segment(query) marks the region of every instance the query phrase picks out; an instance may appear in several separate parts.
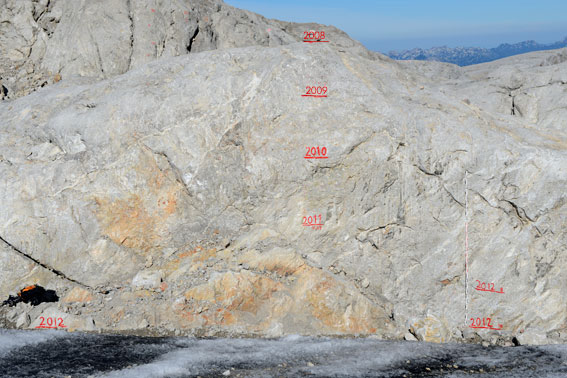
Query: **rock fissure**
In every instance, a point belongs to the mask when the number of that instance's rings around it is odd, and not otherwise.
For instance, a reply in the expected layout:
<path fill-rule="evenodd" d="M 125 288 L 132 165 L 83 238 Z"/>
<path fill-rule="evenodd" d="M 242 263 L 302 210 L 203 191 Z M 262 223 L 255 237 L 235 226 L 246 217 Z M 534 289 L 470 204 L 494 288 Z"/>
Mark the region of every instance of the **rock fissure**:
<path fill-rule="evenodd" d="M 94 46 L 96 51 L 96 55 L 97 61 L 98 62 L 101 73 L 104 75 L 104 69 L 102 57 L 99 47 L 99 45 L 98 43 L 92 34 L 92 33 L 89 26 L 89 32 L 91 40 Z"/>
<path fill-rule="evenodd" d="M 430 172 L 425 169 L 422 166 L 418 165 L 414 165 L 416 164 L 412 165 L 417 168 L 418 168 L 418 170 L 427 175 L 432 176 L 439 178 L 441 175 L 441 173 L 435 172 Z"/>
<path fill-rule="evenodd" d="M 189 188 L 187 184 L 184 183 L 182 171 L 174 164 L 166 153 L 162 151 L 155 151 L 151 148 L 144 144 L 141 145 L 148 150 L 153 154 L 158 156 L 162 156 L 167 162 L 176 180 L 183 188 L 186 193 L 189 197 L 193 197 Z"/>
<path fill-rule="evenodd" d="M 528 216 L 525 210 L 513 202 L 509 200 L 503 199 L 504 200 L 499 200 L 501 201 L 509 204 L 514 208 L 516 216 L 523 222 L 530 221 L 528 222 L 533 222 L 538 219 L 535 219 L 535 220 Z"/>
<path fill-rule="evenodd" d="M 465 208 L 465 204 L 456 199 L 456 197 L 448 190 L 444 184 L 442 184 L 443 189 L 448 193 L 451 199 L 463 208 Z"/>
<path fill-rule="evenodd" d="M 337 162 L 329 164 L 310 162 L 309 163 L 312 168 L 311 175 L 313 177 L 317 176 L 316 175 L 320 174 L 324 175 L 326 170 L 332 170 L 336 168 L 342 167 L 346 166 L 342 163 L 343 162 L 339 160 Z"/>
<path fill-rule="evenodd" d="M 363 144 L 364 144 L 371 141 L 374 137 L 376 134 L 375 130 L 374 132 L 373 130 L 372 134 L 351 146 L 347 152 L 346 151 L 345 157 L 350 155 L 352 153 Z"/>
<path fill-rule="evenodd" d="M 358 228 L 358 230 L 364 232 L 368 232 L 368 233 L 394 226 L 400 227 L 407 228 L 413 231 L 414 230 L 410 227 L 404 224 L 401 224 L 396 222 L 392 222 L 385 225 L 378 226 L 373 228 L 366 229 L 360 228 Z"/>
<path fill-rule="evenodd" d="M 186 48 L 186 49 L 188 53 L 192 52 L 193 45 L 199 33 L 199 26 L 197 26 L 194 32 L 190 38 L 189 37 L 189 42 Z"/>
<path fill-rule="evenodd" d="M 128 17 L 130 24 L 130 52 L 128 58 L 127 67 L 127 71 L 131 70 L 132 63 L 132 59 L 134 52 L 134 45 L 135 31 L 134 18 L 133 16 L 131 0 L 125 0 L 127 1 L 127 5 Z"/>
<path fill-rule="evenodd" d="M 24 252 L 9 242 L 0 235 L 0 240 L 13 251 L 19 255 L 31 261 L 41 267 L 49 271 L 59 277 L 65 280 L 89 289 L 94 290 L 93 288 L 89 286 L 71 278 L 65 275 L 65 274 L 34 258 L 30 255 Z"/>
<path fill-rule="evenodd" d="M 560 80 L 556 80 L 558 81 L 550 81 L 549 83 L 541 85 L 529 87 L 522 88 L 522 89 L 524 92 L 524 94 L 526 94 L 528 90 L 535 89 L 544 88 L 558 84 L 561 85 L 566 85 L 567 83 L 567 82 Z"/>
<path fill-rule="evenodd" d="M 511 111 L 511 115 L 516 115 L 523 116 L 523 115 L 520 109 L 517 105 L 515 101 L 516 96 L 511 96 L 512 98 Z"/>
<path fill-rule="evenodd" d="M 434 177 L 439 181 L 440 185 L 453 201 L 457 203 L 460 206 L 464 208 L 465 207 L 464 203 L 456 199 L 452 192 L 448 190 L 441 176 L 442 172 L 429 172 L 422 167 L 414 164 L 413 166 L 418 169 L 418 171 L 428 176 Z"/>
<path fill-rule="evenodd" d="M 534 218 L 528 216 L 526 211 L 513 202 L 509 200 L 503 199 L 498 199 L 499 202 L 503 202 L 508 204 L 514 209 L 513 213 L 515 217 L 519 219 L 523 225 L 528 223 L 532 223 L 536 222 L 539 216 Z M 510 211 L 500 206 L 492 204 L 490 201 L 479 192 L 474 190 L 470 191 L 474 193 L 479 196 L 482 200 L 492 208 L 497 209 L 501 211 L 505 214 L 509 216 L 510 215 Z M 543 236 L 543 234 L 538 227 L 534 225 L 535 228 L 538 233 Z"/>

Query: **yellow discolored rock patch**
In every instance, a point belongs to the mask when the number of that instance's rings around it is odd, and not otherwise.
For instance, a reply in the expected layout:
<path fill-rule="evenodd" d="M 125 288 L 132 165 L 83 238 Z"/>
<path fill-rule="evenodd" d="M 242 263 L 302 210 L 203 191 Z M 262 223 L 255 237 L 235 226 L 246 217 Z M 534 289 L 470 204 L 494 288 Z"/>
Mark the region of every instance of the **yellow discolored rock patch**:
<path fill-rule="evenodd" d="M 236 310 L 255 314 L 264 305 L 268 305 L 273 292 L 284 289 L 283 285 L 273 280 L 247 272 L 236 273 L 234 272 L 228 272 L 218 276 L 209 283 L 190 289 L 184 296 L 190 300 L 207 301 L 214 305 L 230 310 Z"/>
<path fill-rule="evenodd" d="M 310 266 L 297 253 L 287 250 L 275 249 L 270 252 L 261 254 L 255 251 L 247 251 L 237 259 L 238 263 L 248 265 L 250 270 L 233 271 L 217 274 L 208 282 L 192 288 L 185 293 L 185 297 L 192 305 L 178 311 L 178 316 L 183 318 L 188 327 L 208 325 L 245 327 L 249 332 L 266 331 L 275 324 L 283 324 L 291 327 L 289 331 L 299 332 L 290 319 L 302 319 L 301 324 L 309 324 L 311 332 L 343 334 L 373 334 L 379 330 L 385 333 L 392 331 L 392 324 L 383 308 L 375 304 L 358 292 L 354 286 L 338 280 L 331 274 Z"/>
<path fill-rule="evenodd" d="M 93 300 L 93 297 L 90 291 L 87 290 L 79 287 L 75 287 L 64 297 L 62 301 L 66 303 L 76 302 L 85 303 L 89 302 Z"/>
<path fill-rule="evenodd" d="M 418 335 L 420 340 L 428 342 L 440 343 L 447 342 L 449 338 L 449 328 L 445 322 L 435 317 L 430 315 L 414 323 L 411 328 L 414 334 Z"/>
<path fill-rule="evenodd" d="M 126 170 L 132 175 L 126 187 L 114 188 L 123 195 L 111 198 L 98 196 L 94 198 L 97 205 L 96 215 L 104 235 L 111 239 L 114 243 L 133 249 L 144 254 L 153 249 L 157 249 L 165 245 L 170 236 L 168 219 L 178 213 L 178 209 L 180 196 L 183 191 L 182 186 L 175 178 L 171 169 L 160 169 L 155 159 L 151 153 L 145 150 L 139 150 L 135 158 L 136 164 Z M 120 170 L 117 170 L 116 175 L 120 175 Z M 117 177 L 116 182 L 122 182 Z"/>
<path fill-rule="evenodd" d="M 149 215 L 139 195 L 131 195 L 127 198 L 112 201 L 107 199 L 95 198 L 96 202 L 99 207 L 98 217 L 104 231 L 104 234 L 117 244 L 143 251 L 147 251 L 159 242 L 160 237 L 157 231 L 156 219 Z"/>

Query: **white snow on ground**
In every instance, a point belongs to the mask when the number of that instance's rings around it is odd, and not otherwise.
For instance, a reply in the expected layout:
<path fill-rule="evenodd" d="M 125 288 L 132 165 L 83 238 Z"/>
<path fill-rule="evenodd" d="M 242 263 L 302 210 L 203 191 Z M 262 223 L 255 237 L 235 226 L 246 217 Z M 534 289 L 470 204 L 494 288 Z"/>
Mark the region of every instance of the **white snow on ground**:
<path fill-rule="evenodd" d="M 298 371 L 307 372 L 321 376 L 337 375 L 348 375 L 356 371 L 362 371 L 401 362 L 424 355 L 432 348 L 428 345 L 413 343 L 400 343 L 393 349 L 391 343 L 376 340 L 362 339 L 357 340 L 341 339 L 311 338 L 291 336 L 277 340 L 235 339 L 201 340 L 190 339 L 177 341 L 177 345 L 184 344 L 183 349 L 167 353 L 152 363 L 109 373 L 100 377 L 116 378 L 169 377 L 206 373 L 210 369 L 215 367 L 220 368 L 219 364 L 228 369 L 233 366 L 250 363 L 271 366 L 286 362 L 297 366 Z M 310 362 L 327 355 L 325 366 L 318 366 Z"/>
<path fill-rule="evenodd" d="M 25 331 L 0 329 L 0 357 L 4 356 L 12 350 L 29 345 L 33 345 L 47 341 L 51 341 L 55 338 L 64 337 L 69 337 L 69 333 L 63 331 L 49 330 Z"/>
<path fill-rule="evenodd" d="M 454 356 L 460 366 L 460 371 L 445 371 L 442 376 L 454 378 L 469 377 L 473 368 L 484 378 L 541 378 L 557 378 L 567 376 L 562 366 L 549 366 L 550 360 L 555 365 L 558 360 L 540 359 L 536 351 L 546 351 L 559 356 L 565 361 L 567 357 L 567 346 L 563 345 L 539 347 L 535 349 L 498 348 L 486 349 L 474 345 L 440 344 L 382 341 L 371 339 L 338 339 L 291 336 L 282 339 L 274 340 L 250 339 L 220 339 L 212 340 L 178 339 L 172 342 L 181 349 L 164 354 L 151 363 L 96 376 L 110 378 L 179 377 L 191 375 L 202 375 L 230 370 L 234 366 L 236 374 L 239 370 L 246 371 L 246 376 L 259 377 L 277 375 L 273 367 L 285 363 L 285 376 L 310 375 L 326 377 L 344 377 L 371 376 L 381 372 L 389 376 L 401 376 L 406 373 L 405 368 L 428 361 L 434 363 L 438 357 Z M 509 369 L 510 361 L 515 359 L 526 365 L 526 369 Z M 480 366 L 493 371 L 481 374 L 478 370 Z"/>
<path fill-rule="evenodd" d="M 477 345 L 453 344 L 436 344 L 417 342 L 382 341 L 374 339 L 357 339 L 291 336 L 278 339 L 211 339 L 177 338 L 151 339 L 71 333 L 51 330 L 26 331 L 0 330 L 0 358 L 11 367 L 14 377 L 21 376 L 38 368 L 44 369 L 45 376 L 61 376 L 109 378 L 179 377 L 216 374 L 228 371 L 252 377 L 285 376 L 353 377 L 360 376 L 377 376 L 398 377 L 411 371 L 427 375 L 429 368 L 447 378 L 467 378 L 473 373 L 485 378 L 552 378 L 567 377 L 567 345 L 551 345 L 535 347 L 484 347 Z M 45 365 L 43 360 L 29 359 L 30 369 L 19 369 L 29 362 L 23 363 L 19 355 L 9 353 L 25 346 L 32 351 L 34 346 L 44 342 L 40 347 L 41 352 L 50 351 L 55 352 L 49 360 L 64 361 L 71 359 L 77 362 L 78 366 L 53 363 Z M 111 368 L 103 361 L 110 356 L 120 356 Z M 447 369 L 447 364 L 458 367 Z M 0 375 L 11 372 L 0 370 Z M 153 361 L 148 363 L 135 361 Z M 100 346 L 99 354 L 95 351 Z"/>
<path fill-rule="evenodd" d="M 545 345 L 538 347 L 541 349 L 550 352 L 556 353 L 560 355 L 561 355 L 564 360 L 564 364 L 567 365 L 567 349 L 565 344 L 548 344 L 550 345 Z"/>

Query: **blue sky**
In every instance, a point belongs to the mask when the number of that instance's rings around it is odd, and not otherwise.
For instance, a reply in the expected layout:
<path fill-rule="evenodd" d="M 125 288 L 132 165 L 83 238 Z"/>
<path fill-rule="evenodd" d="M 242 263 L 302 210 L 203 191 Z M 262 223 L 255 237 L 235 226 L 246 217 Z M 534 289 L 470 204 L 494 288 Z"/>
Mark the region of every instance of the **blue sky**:
<path fill-rule="evenodd" d="M 335 26 L 345 31 L 352 37 L 362 42 L 370 49 L 383 52 L 416 47 L 428 48 L 436 46 L 465 46 L 494 47 L 501 43 L 512 43 L 533 39 L 542 43 L 555 42 L 567 36 L 567 0 L 389 0 L 356 0 L 352 1 L 330 0 L 225 0 L 230 5 L 259 13 L 269 18 L 298 22 L 316 22 Z"/>

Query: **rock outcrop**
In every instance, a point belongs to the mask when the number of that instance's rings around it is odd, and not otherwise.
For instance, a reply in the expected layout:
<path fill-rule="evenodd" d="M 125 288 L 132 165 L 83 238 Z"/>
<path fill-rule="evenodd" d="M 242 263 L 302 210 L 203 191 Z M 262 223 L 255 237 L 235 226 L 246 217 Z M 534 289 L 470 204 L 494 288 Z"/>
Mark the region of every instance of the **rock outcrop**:
<path fill-rule="evenodd" d="M 356 334 L 435 341 L 547 342 L 567 337 L 566 276 L 567 210 L 565 188 L 567 177 L 567 144 L 564 97 L 567 68 L 563 51 L 538 53 L 465 69 L 433 62 L 397 62 L 370 52 L 338 33 L 328 32 L 329 43 L 300 43 L 305 26 L 271 20 L 215 2 L 201 1 L 186 11 L 210 15 L 188 50 L 189 25 L 183 26 L 184 9 L 176 13 L 164 5 L 144 13 L 125 0 L 121 13 L 109 18 L 97 52 L 77 59 L 65 38 L 76 25 L 63 32 L 63 15 L 49 42 L 58 44 L 43 55 L 40 63 L 63 79 L 24 97 L 0 102 L 0 297 L 7 297 L 26 285 L 37 284 L 57 291 L 60 303 L 20 308 L 31 316 L 28 327 L 35 327 L 39 316 L 67 319 L 71 329 L 209 335 Z M 152 24 L 154 14 L 181 18 L 170 29 L 163 27 L 165 47 L 146 59 L 143 32 L 127 26 Z M 75 2 L 71 14 L 104 15 L 111 5 Z M 325 86 L 327 98 L 304 97 L 306 86 Z M 305 159 L 306 147 L 326 147 L 325 159 Z M 258 33 L 279 24 L 277 42 Z M 465 240 L 468 234 L 469 278 L 465 285 Z M 3 321 L 12 325 L 20 314 L 11 312 Z M 246 27 L 235 14 L 255 22 Z M 226 39 L 206 38 L 210 30 Z"/>
<path fill-rule="evenodd" d="M 342 31 L 334 27 L 315 24 L 298 24 L 267 19 L 257 14 L 232 7 L 218 0 L 181 1 L 111 0 L 96 1 L 82 0 L 75 1 L 54 0 L 0 0 L 0 79 L 3 83 L 7 98 L 17 98 L 41 87 L 63 80 L 72 80 L 78 76 L 99 79 L 110 78 L 154 60 L 210 50 L 258 45 L 268 47 L 295 43 L 302 40 L 304 31 L 324 29 L 332 38 L 331 44 L 344 49 L 349 49 L 365 55 L 371 55 L 360 43 L 352 40 Z"/>

